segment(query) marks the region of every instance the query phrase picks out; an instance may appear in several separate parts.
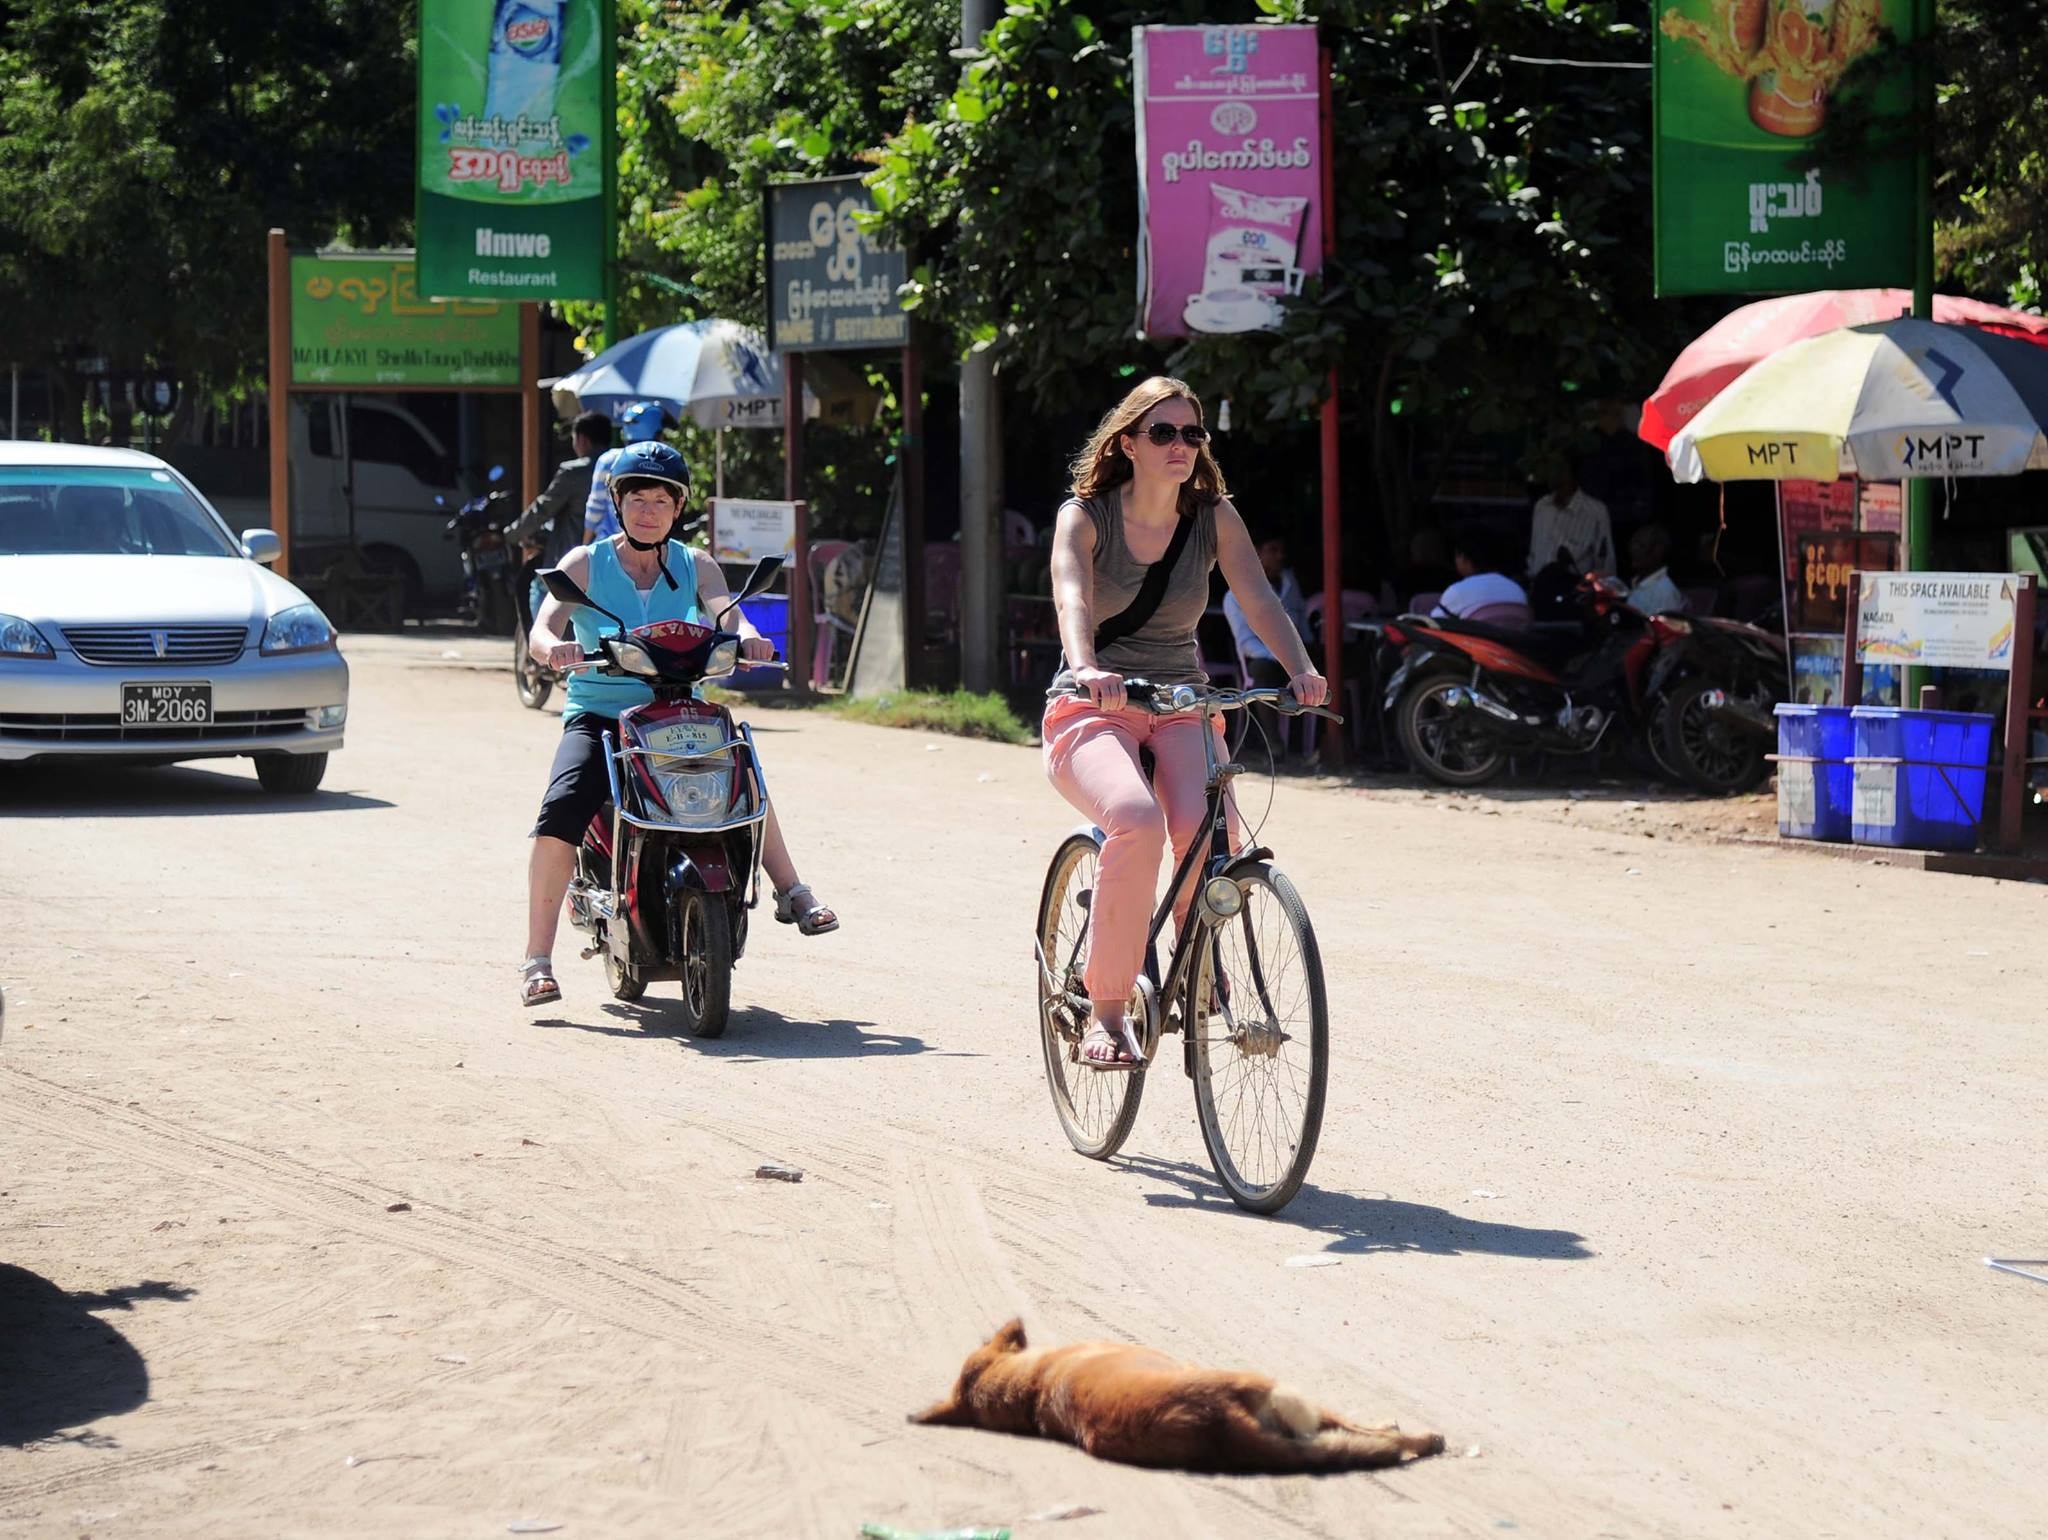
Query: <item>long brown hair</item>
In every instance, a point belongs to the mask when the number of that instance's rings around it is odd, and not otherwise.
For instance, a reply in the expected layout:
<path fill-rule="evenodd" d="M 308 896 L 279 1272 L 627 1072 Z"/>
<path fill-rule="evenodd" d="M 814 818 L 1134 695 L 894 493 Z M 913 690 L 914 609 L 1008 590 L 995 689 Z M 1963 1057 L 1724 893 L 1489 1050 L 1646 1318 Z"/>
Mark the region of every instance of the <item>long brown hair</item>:
<path fill-rule="evenodd" d="M 1201 402 L 1186 382 L 1156 375 L 1137 386 L 1104 416 L 1071 464 L 1071 496 L 1081 499 L 1098 497 L 1133 479 L 1132 461 L 1121 452 L 1121 436 L 1136 433 L 1145 416 L 1164 401 L 1177 397 L 1186 401 L 1195 411 L 1197 424 L 1204 422 Z M 1179 490 L 1178 505 L 1181 515 L 1191 516 L 1201 505 L 1214 504 L 1228 495 L 1223 473 L 1212 454 L 1209 442 L 1197 447 L 1193 472 Z"/>

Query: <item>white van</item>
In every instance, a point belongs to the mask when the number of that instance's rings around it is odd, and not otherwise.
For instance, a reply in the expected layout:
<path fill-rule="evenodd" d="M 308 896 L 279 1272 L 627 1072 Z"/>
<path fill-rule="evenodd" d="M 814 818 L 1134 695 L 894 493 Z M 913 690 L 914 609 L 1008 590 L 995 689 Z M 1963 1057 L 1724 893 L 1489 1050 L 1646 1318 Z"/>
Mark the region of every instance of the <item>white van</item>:
<path fill-rule="evenodd" d="M 400 402 L 370 395 L 308 393 L 294 397 L 290 414 L 290 455 L 293 571 L 303 574 L 319 570 L 350 542 L 352 502 L 354 538 L 367 566 L 396 573 L 405 581 L 408 612 L 458 596 L 463 580 L 459 549 L 446 523 L 468 494 L 458 488 L 455 461 L 439 437 Z M 247 466 L 236 466 L 236 494 L 208 485 L 208 451 L 185 453 L 173 447 L 165 456 L 185 472 L 234 525 L 273 525 L 267 496 L 251 496 Z"/>

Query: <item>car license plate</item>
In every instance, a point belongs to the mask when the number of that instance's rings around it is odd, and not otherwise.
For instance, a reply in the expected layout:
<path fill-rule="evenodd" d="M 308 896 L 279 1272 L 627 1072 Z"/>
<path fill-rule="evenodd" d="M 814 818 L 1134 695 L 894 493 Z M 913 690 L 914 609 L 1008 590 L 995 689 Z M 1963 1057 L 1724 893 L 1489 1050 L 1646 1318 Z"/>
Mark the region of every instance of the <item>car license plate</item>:
<path fill-rule="evenodd" d="M 213 720 L 212 686 L 207 684 L 149 684 L 122 685 L 122 721 L 124 726 L 189 726 L 210 725 Z"/>
<path fill-rule="evenodd" d="M 667 724 L 650 730 L 646 737 L 647 747 L 658 752 L 682 756 L 705 755 L 718 749 L 726 741 L 723 726 L 720 722 L 691 720 Z"/>

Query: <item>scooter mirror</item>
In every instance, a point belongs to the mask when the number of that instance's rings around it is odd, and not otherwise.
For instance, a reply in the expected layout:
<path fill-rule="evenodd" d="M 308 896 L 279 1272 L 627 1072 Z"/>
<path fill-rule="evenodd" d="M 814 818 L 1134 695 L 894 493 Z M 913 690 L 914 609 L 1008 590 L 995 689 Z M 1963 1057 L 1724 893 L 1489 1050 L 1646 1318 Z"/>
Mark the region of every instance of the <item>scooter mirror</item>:
<path fill-rule="evenodd" d="M 579 585 L 559 568 L 543 568 L 536 575 L 549 595 L 563 605 L 586 607 L 612 621 L 622 634 L 628 629 L 621 618 L 593 602 Z"/>
<path fill-rule="evenodd" d="M 734 611 L 745 600 L 755 597 L 767 589 L 784 566 L 782 557 L 763 557 L 753 569 L 737 593 L 733 594 L 718 610 L 716 622 L 721 629 Z"/>
<path fill-rule="evenodd" d="M 501 464 L 495 464 L 489 468 L 487 475 L 488 482 L 495 483 L 503 479 L 505 475 L 505 467 Z"/>

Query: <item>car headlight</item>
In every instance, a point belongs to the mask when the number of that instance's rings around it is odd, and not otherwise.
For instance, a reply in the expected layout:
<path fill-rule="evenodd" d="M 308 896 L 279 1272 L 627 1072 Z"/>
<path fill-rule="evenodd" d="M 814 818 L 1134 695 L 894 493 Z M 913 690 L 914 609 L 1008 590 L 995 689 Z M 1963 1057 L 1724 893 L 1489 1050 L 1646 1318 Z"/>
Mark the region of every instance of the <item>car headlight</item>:
<path fill-rule="evenodd" d="M 714 646 L 708 654 L 704 671 L 706 677 L 720 676 L 732 673 L 738 667 L 740 643 L 734 639 L 721 642 Z"/>
<path fill-rule="evenodd" d="M 318 650 L 334 647 L 336 633 L 317 606 L 306 603 L 291 607 L 270 617 L 261 645 L 261 653 L 270 655 Z"/>
<path fill-rule="evenodd" d="M 26 620 L 10 615 L 0 614 L 0 656 L 47 658 L 54 658 L 54 649 L 35 626 Z"/>

